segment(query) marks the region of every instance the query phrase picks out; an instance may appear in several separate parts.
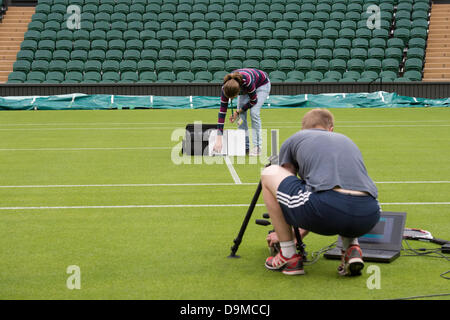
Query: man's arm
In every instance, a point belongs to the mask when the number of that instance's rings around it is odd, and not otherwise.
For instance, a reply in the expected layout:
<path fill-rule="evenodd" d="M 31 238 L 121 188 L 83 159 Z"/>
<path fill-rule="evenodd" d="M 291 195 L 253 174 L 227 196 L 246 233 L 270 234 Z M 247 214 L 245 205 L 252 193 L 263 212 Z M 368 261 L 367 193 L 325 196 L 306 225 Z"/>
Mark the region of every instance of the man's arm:
<path fill-rule="evenodd" d="M 286 169 L 287 170 L 291 173 L 295 175 L 297 175 L 298 169 L 298 165 L 294 155 L 292 153 L 292 149 L 293 139 L 294 138 L 290 137 L 282 144 L 279 153 L 279 165 Z"/>

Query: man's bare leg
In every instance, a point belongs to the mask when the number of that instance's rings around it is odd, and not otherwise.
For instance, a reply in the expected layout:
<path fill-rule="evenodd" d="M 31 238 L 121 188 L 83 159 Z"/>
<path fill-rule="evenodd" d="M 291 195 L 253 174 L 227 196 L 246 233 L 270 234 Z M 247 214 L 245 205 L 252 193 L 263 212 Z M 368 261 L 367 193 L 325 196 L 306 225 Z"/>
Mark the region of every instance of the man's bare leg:
<path fill-rule="evenodd" d="M 263 197 L 272 223 L 280 241 L 281 252 L 274 256 L 267 257 L 265 264 L 266 268 L 273 270 L 281 270 L 283 274 L 292 275 L 300 275 L 304 274 L 303 264 L 301 256 L 297 254 L 294 238 L 291 226 L 287 224 L 280 206 L 276 197 L 278 188 L 281 182 L 287 177 L 294 175 L 291 171 L 276 165 L 272 165 L 263 170 L 261 180 Z"/>
<path fill-rule="evenodd" d="M 277 165 L 271 165 L 263 170 L 261 178 L 263 198 L 266 206 L 273 226 L 280 242 L 291 241 L 294 239 L 291 226 L 287 224 L 284 217 L 280 206 L 276 197 L 278 188 L 281 182 L 287 177 L 293 175 L 289 170 Z"/>

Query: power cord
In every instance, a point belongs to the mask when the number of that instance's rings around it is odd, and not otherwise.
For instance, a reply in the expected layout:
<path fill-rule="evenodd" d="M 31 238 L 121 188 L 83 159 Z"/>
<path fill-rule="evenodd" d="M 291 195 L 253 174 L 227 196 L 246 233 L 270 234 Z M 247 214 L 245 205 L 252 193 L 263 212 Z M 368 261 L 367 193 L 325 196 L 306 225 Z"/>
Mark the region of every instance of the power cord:
<path fill-rule="evenodd" d="M 413 248 L 405 238 L 404 241 L 408 248 L 402 248 L 402 252 L 408 253 L 406 254 L 401 253 L 401 256 L 420 256 L 434 258 L 438 258 L 443 259 L 450 262 L 450 258 L 440 252 L 440 248 L 433 249 L 421 248 Z M 450 296 L 450 293 L 440 293 L 442 294 L 437 294 L 425 295 L 415 296 L 400 298 L 392 299 L 395 300 L 407 300 L 425 298 L 439 297 Z M 450 276 L 447 276 L 447 274 L 450 274 L 450 270 L 449 270 L 439 275 L 444 279 L 450 280 Z"/>
<path fill-rule="evenodd" d="M 333 242 L 333 243 L 327 246 L 322 248 L 317 251 L 311 253 L 312 260 L 310 262 L 309 260 L 304 262 L 304 265 L 308 266 L 311 265 L 315 264 L 319 259 L 321 255 L 325 253 L 327 251 L 335 247 L 337 243 L 338 242 Z"/>
<path fill-rule="evenodd" d="M 440 248 L 431 249 L 423 248 L 413 248 L 407 240 L 404 240 L 404 241 L 408 247 L 407 249 L 403 248 L 402 247 L 402 251 L 410 253 L 411 254 L 402 254 L 402 256 L 421 256 L 435 258 L 441 258 L 447 261 L 450 261 L 450 257 L 447 256 L 440 252 Z M 450 280 L 450 276 L 445 276 L 450 273 L 450 270 L 449 270 L 439 275 L 444 279 L 449 280 Z"/>

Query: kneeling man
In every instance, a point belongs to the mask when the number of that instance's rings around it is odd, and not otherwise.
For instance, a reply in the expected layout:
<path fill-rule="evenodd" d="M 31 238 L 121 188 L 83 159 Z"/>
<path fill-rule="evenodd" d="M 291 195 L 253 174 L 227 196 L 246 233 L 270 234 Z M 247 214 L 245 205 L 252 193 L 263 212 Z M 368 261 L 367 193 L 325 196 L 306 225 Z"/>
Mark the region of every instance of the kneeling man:
<path fill-rule="evenodd" d="M 265 263 L 266 269 L 279 270 L 288 275 L 304 274 L 302 256 L 297 254 L 292 227 L 301 228 L 303 236 L 309 231 L 323 235 L 340 235 L 343 241 L 342 262 L 337 271 L 342 275 L 360 275 L 364 265 L 361 251 L 357 238 L 371 230 L 380 219 L 380 209 L 377 199 L 377 188 L 368 174 L 360 151 L 354 142 L 343 134 L 334 133 L 334 116 L 326 109 L 314 109 L 305 114 L 302 120 L 302 129 L 286 140 L 280 149 L 279 164 L 270 166 L 263 170 L 261 179 L 263 197 L 282 250 L 275 256 L 268 258 Z"/>

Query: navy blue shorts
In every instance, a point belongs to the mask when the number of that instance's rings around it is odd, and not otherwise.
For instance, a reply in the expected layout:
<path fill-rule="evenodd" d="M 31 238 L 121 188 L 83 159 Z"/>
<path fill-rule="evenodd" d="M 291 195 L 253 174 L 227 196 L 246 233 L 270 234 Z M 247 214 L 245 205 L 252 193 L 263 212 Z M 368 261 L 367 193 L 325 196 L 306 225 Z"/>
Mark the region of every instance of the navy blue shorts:
<path fill-rule="evenodd" d="M 298 227 L 323 235 L 339 235 L 350 238 L 359 237 L 365 234 L 375 226 L 380 217 L 380 209 L 378 201 L 370 195 L 366 196 L 355 196 L 343 194 L 332 190 L 313 192 L 309 191 L 309 187 L 301 180 L 294 176 L 289 176 L 280 183 L 277 193 L 277 199 L 283 212 L 286 222 L 290 225 Z"/>

